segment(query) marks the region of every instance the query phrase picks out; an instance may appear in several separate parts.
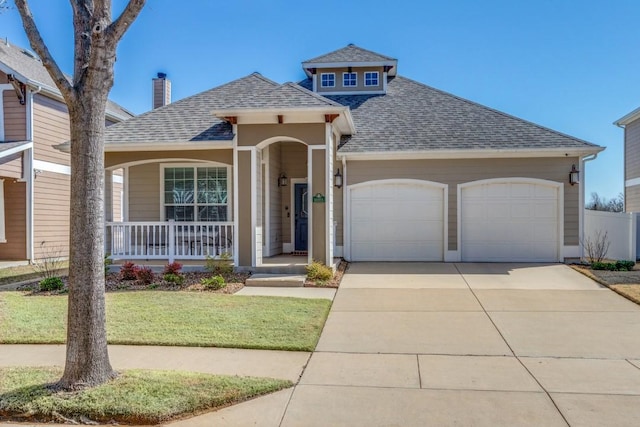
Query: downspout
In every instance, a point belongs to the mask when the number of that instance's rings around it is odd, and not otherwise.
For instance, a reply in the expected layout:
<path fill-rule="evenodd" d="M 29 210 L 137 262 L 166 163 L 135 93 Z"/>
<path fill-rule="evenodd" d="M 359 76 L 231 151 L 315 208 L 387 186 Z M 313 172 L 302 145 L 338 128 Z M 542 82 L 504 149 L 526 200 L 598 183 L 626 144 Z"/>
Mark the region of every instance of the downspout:
<path fill-rule="evenodd" d="M 33 111 L 33 96 L 42 90 L 42 86 L 36 86 L 35 90 L 29 88 L 27 98 L 27 140 L 32 142 L 32 148 L 28 149 L 26 154 L 25 163 L 23 170 L 23 178 L 26 182 L 27 186 L 27 199 L 26 214 L 27 218 L 26 237 L 27 246 L 26 251 L 27 260 L 32 264 L 34 261 L 34 190 L 35 170 L 33 169 L 35 144 L 34 140 Z"/>
<path fill-rule="evenodd" d="M 585 163 L 596 159 L 599 153 L 595 153 L 580 158 L 580 163 L 579 167 L 582 172 L 584 177 L 579 194 L 579 253 L 580 259 L 584 259 L 584 220 L 585 200 L 586 180 L 586 176 Z"/>

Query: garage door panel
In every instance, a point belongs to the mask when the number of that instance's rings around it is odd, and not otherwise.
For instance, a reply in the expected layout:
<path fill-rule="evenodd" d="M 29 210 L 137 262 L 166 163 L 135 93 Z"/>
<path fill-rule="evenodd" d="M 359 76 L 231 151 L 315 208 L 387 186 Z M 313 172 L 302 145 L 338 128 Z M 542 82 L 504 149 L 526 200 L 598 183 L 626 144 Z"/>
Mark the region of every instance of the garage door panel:
<path fill-rule="evenodd" d="M 463 261 L 557 261 L 559 236 L 558 227 L 558 188 L 549 185 L 529 183 L 502 183 L 481 184 L 462 188 L 461 195 L 461 248 Z"/>
<path fill-rule="evenodd" d="M 442 188 L 420 183 L 374 183 L 350 190 L 350 227 L 351 233 L 350 244 L 352 261 L 438 261 L 443 259 L 444 235 L 444 192 Z"/>

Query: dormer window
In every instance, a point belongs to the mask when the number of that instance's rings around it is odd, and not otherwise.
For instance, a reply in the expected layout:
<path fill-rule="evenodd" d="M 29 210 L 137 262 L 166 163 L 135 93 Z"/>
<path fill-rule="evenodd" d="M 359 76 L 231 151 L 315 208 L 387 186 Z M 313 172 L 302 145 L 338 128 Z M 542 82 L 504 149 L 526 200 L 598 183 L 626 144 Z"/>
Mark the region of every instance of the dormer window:
<path fill-rule="evenodd" d="M 379 86 L 379 74 L 376 70 L 376 72 L 365 72 L 365 86 Z"/>
<path fill-rule="evenodd" d="M 343 73 L 343 86 L 346 87 L 356 87 L 357 85 L 357 73 L 353 72 L 347 72 Z"/>
<path fill-rule="evenodd" d="M 322 73 L 321 76 L 321 87 L 325 88 L 328 87 L 335 87 L 335 73 Z"/>

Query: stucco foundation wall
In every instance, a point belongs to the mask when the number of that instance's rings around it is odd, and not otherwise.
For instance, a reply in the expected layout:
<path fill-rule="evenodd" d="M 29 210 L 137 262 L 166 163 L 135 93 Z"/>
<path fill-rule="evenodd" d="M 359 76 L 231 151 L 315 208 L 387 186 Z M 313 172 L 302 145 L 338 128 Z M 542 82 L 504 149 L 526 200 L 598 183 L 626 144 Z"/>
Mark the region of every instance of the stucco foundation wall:
<path fill-rule="evenodd" d="M 362 161 L 348 161 L 347 166 L 347 186 L 372 180 L 393 179 L 417 179 L 437 182 L 448 185 L 448 232 L 449 250 L 457 250 L 457 185 L 468 182 L 494 178 L 518 177 L 544 179 L 564 183 L 564 245 L 579 245 L 579 197 L 580 185 L 568 185 L 568 174 L 573 164 L 579 165 L 578 158 L 515 158 L 513 159 L 480 159 L 434 160 Z M 344 221 L 340 218 L 340 224 Z"/>
<path fill-rule="evenodd" d="M 4 205 L 5 213 L 5 231 L 6 243 L 0 243 L 0 259 L 5 260 L 22 260 L 26 259 L 26 183 L 22 182 L 17 182 L 10 179 L 5 179 L 4 184 L 4 193 L 5 201 Z"/>
<path fill-rule="evenodd" d="M 39 259 L 45 256 L 68 256 L 69 244 L 70 210 L 70 176 L 51 172 L 44 171 L 38 175 L 34 182 L 34 239 L 33 246 L 35 259 Z"/>

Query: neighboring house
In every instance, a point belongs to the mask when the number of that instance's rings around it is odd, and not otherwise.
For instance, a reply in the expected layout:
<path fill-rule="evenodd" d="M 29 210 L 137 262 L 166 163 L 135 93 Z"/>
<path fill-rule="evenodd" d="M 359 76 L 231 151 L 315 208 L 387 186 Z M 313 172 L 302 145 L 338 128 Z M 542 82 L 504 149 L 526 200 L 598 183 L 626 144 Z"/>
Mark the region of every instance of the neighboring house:
<path fill-rule="evenodd" d="M 640 107 L 620 119 L 614 123 L 618 126 L 624 128 L 624 174 L 625 184 L 624 199 L 626 212 L 640 212 Z"/>
<path fill-rule="evenodd" d="M 398 75 L 398 60 L 351 45 L 302 63 L 307 78 L 299 83 L 278 84 L 256 73 L 157 109 L 106 129 L 105 160 L 108 169 L 124 169 L 124 223 L 108 223 L 108 251 L 117 259 L 197 259 L 229 252 L 238 267 L 261 267 L 265 258 L 292 253 L 332 265 L 336 256 L 352 261 L 529 261 L 556 262 L 581 255 L 584 190 L 571 170 L 584 171 L 583 160 L 595 157 L 603 148 L 441 91 Z"/>
<path fill-rule="evenodd" d="M 39 59 L 31 52 L 2 40 L 0 44 L 0 260 L 24 260 L 33 261 L 46 256 L 68 256 L 70 177 L 69 156 L 52 147 L 69 139 L 69 116 L 61 95 Z M 128 119 L 133 115 L 114 103 L 109 103 L 106 121 L 107 125 Z M 113 199 L 118 210 L 122 177 L 116 177 L 113 186 L 116 195 Z"/>

